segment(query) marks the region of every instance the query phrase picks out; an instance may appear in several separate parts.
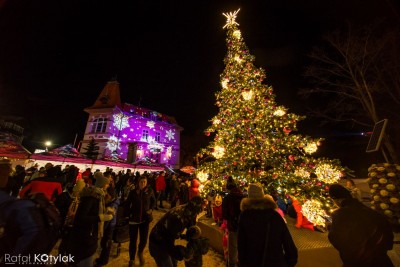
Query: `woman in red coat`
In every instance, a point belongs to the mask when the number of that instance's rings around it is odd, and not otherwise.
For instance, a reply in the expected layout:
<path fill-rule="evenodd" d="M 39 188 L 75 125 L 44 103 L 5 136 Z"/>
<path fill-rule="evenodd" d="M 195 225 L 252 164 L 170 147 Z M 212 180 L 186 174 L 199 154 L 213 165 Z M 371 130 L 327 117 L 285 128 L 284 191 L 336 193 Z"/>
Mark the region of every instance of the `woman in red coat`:
<path fill-rule="evenodd" d="M 164 208 L 163 204 L 162 203 L 163 198 L 163 194 L 166 188 L 165 176 L 165 172 L 163 170 L 156 179 L 155 183 L 156 197 L 156 205 L 155 209 L 158 209 L 157 204 L 158 200 L 160 204 L 159 205 L 160 208 Z"/>
<path fill-rule="evenodd" d="M 199 188 L 200 184 L 199 180 L 198 180 L 195 178 L 194 177 L 191 181 L 191 185 L 189 189 L 189 202 L 193 197 L 198 196 L 200 196 L 200 193 Z"/>

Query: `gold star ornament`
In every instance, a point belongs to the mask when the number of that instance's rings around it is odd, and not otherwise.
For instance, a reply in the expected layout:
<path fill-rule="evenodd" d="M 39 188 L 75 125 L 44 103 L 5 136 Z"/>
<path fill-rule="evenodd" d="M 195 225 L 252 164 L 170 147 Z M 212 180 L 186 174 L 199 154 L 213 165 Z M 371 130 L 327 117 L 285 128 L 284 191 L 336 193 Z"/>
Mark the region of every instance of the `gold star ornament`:
<path fill-rule="evenodd" d="M 228 28 L 236 25 L 240 25 L 236 22 L 236 19 L 237 15 L 240 10 L 240 9 L 237 10 L 233 12 L 225 13 L 222 14 L 227 18 L 227 21 L 223 28 Z"/>

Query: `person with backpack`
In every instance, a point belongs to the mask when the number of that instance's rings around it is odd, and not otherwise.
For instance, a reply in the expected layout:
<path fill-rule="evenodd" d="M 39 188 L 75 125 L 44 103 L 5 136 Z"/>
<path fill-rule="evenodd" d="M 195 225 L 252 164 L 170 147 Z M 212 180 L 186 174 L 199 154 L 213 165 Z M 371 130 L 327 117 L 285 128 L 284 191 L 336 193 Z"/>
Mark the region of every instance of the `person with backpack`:
<path fill-rule="evenodd" d="M 229 176 L 227 180 L 226 187 L 228 194 L 223 198 L 222 205 L 222 218 L 227 221 L 228 235 L 228 266 L 230 267 L 234 266 L 235 267 L 237 266 L 238 258 L 238 250 L 237 237 L 238 223 L 240 212 L 240 203 L 243 198 L 243 194 L 241 190 L 237 186 L 232 177 L 233 176 Z"/>
<path fill-rule="evenodd" d="M 93 261 L 92 257 L 95 253 L 98 247 L 98 242 L 103 236 L 104 222 L 112 220 L 115 212 L 111 210 L 107 210 L 105 204 L 105 195 L 110 183 L 110 179 L 101 175 L 97 175 L 95 186 L 86 187 L 81 191 L 79 204 L 74 221 L 67 247 L 67 253 L 75 257 L 75 262 L 78 262 L 78 266 L 93 266 Z"/>
<path fill-rule="evenodd" d="M 61 224 L 61 220 L 58 213 L 52 213 L 56 216 L 52 219 L 49 214 L 45 209 L 50 207 L 30 199 L 16 199 L 3 190 L 6 186 L 11 170 L 11 164 L 9 160 L 1 158 L 0 163 L 0 265 L 5 264 L 5 253 L 11 256 L 39 254 L 49 254 L 58 239 L 56 232 L 51 231 Z M 47 205 L 52 205 L 42 194 L 42 200 L 47 201 Z M 53 212 L 58 212 L 53 204 Z"/>

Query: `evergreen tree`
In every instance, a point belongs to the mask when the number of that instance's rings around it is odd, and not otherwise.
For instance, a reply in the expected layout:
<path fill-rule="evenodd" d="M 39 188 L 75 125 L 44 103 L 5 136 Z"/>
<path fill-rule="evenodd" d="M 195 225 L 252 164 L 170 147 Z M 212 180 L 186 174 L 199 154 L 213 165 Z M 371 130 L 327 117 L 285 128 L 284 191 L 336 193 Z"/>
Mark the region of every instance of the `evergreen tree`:
<path fill-rule="evenodd" d="M 213 139 L 208 146 L 199 152 L 199 165 L 197 169 L 197 177 L 204 182 L 211 175 L 211 182 L 205 185 L 204 194 L 212 190 L 219 192 L 223 191 L 227 177 L 231 175 L 244 190 L 249 183 L 257 182 L 263 185 L 265 193 L 276 194 L 283 196 L 294 195 L 304 203 L 303 211 L 308 218 L 315 223 L 323 225 L 325 221 L 322 217 L 332 204 L 327 193 L 329 184 L 339 181 L 342 169 L 338 160 L 331 160 L 323 158 L 314 158 L 310 156 L 317 150 L 321 140 L 296 134 L 296 123 L 304 118 L 292 113 L 288 113 L 288 109 L 276 103 L 272 87 L 262 83 L 265 78 L 265 73 L 263 69 L 255 67 L 253 63 L 255 59 L 250 53 L 244 42 L 236 20 L 237 11 L 225 15 L 228 23 L 223 27 L 227 29 L 227 44 L 228 50 L 224 60 L 225 68 L 220 77 L 222 89 L 216 93 L 216 104 L 219 109 L 218 114 L 211 119 L 212 124 L 206 131 L 206 135 L 213 133 Z M 210 162 L 209 157 L 215 158 Z"/>
<path fill-rule="evenodd" d="M 86 151 L 82 153 L 82 154 L 86 156 L 86 158 L 94 160 L 96 160 L 99 154 L 98 149 L 99 151 L 98 142 L 97 144 L 94 138 L 91 138 L 86 148 L 84 148 L 82 149 Z"/>

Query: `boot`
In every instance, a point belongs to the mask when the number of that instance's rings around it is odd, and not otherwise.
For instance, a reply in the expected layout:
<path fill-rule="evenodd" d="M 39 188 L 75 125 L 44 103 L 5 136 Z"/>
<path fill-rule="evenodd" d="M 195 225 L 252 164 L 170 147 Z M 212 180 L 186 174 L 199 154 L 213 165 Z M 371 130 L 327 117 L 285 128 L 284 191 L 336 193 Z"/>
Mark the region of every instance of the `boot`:
<path fill-rule="evenodd" d="M 130 260 L 129 263 L 128 267 L 134 267 L 135 263 L 135 261 L 134 260 Z"/>
<path fill-rule="evenodd" d="M 138 254 L 139 262 L 140 266 L 144 266 L 145 262 L 143 255 L 143 250 L 142 252 L 138 252 Z"/>

